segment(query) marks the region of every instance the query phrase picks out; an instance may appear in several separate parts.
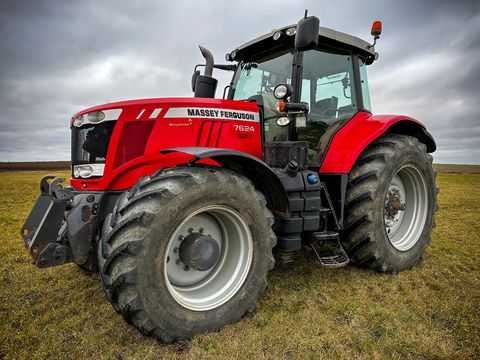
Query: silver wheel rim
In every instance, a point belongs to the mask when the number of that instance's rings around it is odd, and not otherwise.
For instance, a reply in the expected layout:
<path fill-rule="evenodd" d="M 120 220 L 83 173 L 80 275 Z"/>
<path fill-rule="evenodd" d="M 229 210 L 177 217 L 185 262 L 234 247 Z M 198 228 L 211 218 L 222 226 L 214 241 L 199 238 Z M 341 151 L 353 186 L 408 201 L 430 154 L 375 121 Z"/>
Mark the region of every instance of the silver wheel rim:
<path fill-rule="evenodd" d="M 408 165 L 399 169 L 390 182 L 385 199 L 385 208 L 384 212 L 385 228 L 390 242 L 398 251 L 406 251 L 413 247 L 419 240 L 423 231 L 426 222 L 428 210 L 428 192 L 425 179 L 419 169 L 412 165 Z"/>
<path fill-rule="evenodd" d="M 252 260 L 253 246 L 252 236 L 248 225 L 238 212 L 225 206 L 214 205 L 202 208 L 189 215 L 176 229 L 169 241 L 164 267 L 164 274 L 169 292 L 176 302 L 186 308 L 196 311 L 206 311 L 219 307 L 233 297 L 244 283 L 249 272 Z M 220 250 L 219 259 L 213 267 L 204 271 L 199 271 L 187 266 L 180 258 L 178 249 L 182 241 L 190 234 L 196 232 L 211 236 L 216 242 Z"/>

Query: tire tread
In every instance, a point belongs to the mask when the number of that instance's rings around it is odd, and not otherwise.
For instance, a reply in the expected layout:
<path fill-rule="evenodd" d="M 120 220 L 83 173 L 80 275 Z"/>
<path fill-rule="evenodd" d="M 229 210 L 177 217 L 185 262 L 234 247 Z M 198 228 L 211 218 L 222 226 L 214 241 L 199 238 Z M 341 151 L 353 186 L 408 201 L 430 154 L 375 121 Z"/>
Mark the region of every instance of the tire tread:
<path fill-rule="evenodd" d="M 273 216 L 266 206 L 266 197 L 261 193 L 256 191 L 251 181 L 228 170 L 208 167 L 179 167 L 161 169 L 150 177 L 144 177 L 131 189 L 120 196 L 112 214 L 106 218 L 103 233 L 98 252 L 101 282 L 106 294 L 116 311 L 128 322 L 140 330 L 143 334 L 153 336 L 165 343 L 181 338 L 160 326 L 156 326 L 145 310 L 137 286 L 137 276 L 136 257 L 142 246 L 144 239 L 141 235 L 149 223 L 149 219 L 156 214 L 151 211 L 159 210 L 156 204 L 158 198 L 180 196 L 189 185 L 199 184 L 208 181 L 217 181 L 221 183 L 234 179 L 238 188 L 247 189 L 264 208 L 265 217 L 271 227 L 274 222 Z M 276 244 L 277 240 L 274 231 L 270 230 L 270 244 L 272 249 Z M 261 280 L 260 292 L 266 289 L 267 283 L 266 274 Z M 270 250 L 268 270 L 272 269 L 275 263 L 272 253 Z M 248 312 L 255 310 L 255 295 L 253 301 L 246 306 Z M 122 236 L 126 231 L 135 235 L 134 239 L 124 240 L 129 237 Z"/>

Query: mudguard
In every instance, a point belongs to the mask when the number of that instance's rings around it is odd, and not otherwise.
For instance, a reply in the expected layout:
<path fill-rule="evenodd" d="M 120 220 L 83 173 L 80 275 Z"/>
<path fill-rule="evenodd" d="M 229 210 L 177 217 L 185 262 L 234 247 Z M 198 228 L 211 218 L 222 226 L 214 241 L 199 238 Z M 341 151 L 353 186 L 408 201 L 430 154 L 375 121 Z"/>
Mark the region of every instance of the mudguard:
<path fill-rule="evenodd" d="M 349 121 L 337 131 L 331 142 L 326 155 L 320 168 L 318 173 L 331 174 L 345 174 L 349 173 L 359 155 L 367 146 L 384 133 L 389 133 L 409 135 L 417 137 L 422 142 L 426 144 L 428 153 L 436 151 L 436 143 L 420 121 L 406 116 L 394 115 L 375 115 L 365 112 L 359 112 Z"/>
<path fill-rule="evenodd" d="M 211 159 L 225 168 L 227 168 L 248 178 L 253 182 L 256 188 L 264 194 L 267 199 L 267 205 L 275 216 L 284 217 L 288 217 L 290 212 L 287 193 L 278 177 L 267 164 L 252 155 L 239 151 L 221 148 L 193 147 L 186 147 L 182 148 L 172 148 L 159 151 L 163 154 L 173 153 L 178 152 L 194 156 L 190 163 L 205 159 Z"/>

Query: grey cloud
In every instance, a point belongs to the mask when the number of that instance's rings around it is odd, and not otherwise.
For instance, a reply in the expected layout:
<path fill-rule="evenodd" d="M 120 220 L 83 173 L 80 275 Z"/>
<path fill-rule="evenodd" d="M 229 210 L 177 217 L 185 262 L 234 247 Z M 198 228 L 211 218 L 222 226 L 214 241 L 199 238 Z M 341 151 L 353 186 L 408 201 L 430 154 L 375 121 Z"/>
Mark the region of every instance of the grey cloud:
<path fill-rule="evenodd" d="M 235 2 L 213 1 L 180 1 L 176 2 L 144 1 L 6 1 L 0 3 L 0 161 L 68 159 L 70 155 L 68 122 L 72 114 L 83 108 L 102 103 L 131 98 L 175 96 L 191 96 L 189 81 L 193 65 L 203 62 L 196 44 L 208 46 L 217 58 L 244 42 L 277 27 L 296 22 L 302 15 L 305 8 L 319 17 L 322 25 L 353 34 L 368 40 L 371 20 L 384 20 L 384 31 L 377 47 L 381 59 L 369 68 L 370 86 L 375 113 L 400 113 L 413 116 L 424 122 L 437 140 L 439 149 L 435 156 L 436 162 L 456 162 L 479 163 L 480 113 L 478 103 L 480 72 L 480 2 L 476 1 L 351 1 L 329 3 L 313 1 L 249 1 Z M 226 75 L 218 73 L 222 81 L 219 90 L 229 81 Z"/>

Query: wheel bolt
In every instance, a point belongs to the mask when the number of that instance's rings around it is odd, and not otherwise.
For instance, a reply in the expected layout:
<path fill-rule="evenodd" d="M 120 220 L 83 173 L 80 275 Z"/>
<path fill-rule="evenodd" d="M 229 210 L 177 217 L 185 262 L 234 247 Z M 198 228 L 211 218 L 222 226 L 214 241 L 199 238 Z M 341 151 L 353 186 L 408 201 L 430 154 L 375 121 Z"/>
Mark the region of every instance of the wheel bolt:
<path fill-rule="evenodd" d="M 189 266 L 187 264 L 184 268 L 184 271 L 188 271 L 189 270 Z"/>
<path fill-rule="evenodd" d="M 193 233 L 194 229 L 193 228 L 189 228 L 188 231 L 189 233 Z"/>
<path fill-rule="evenodd" d="M 174 253 L 178 253 L 179 249 L 178 247 L 175 247 L 173 250 Z"/>
<path fill-rule="evenodd" d="M 201 233 L 205 232 L 204 231 L 204 228 L 200 228 L 199 231 Z"/>
<path fill-rule="evenodd" d="M 179 241 L 183 241 L 184 240 L 184 236 L 182 235 L 181 234 L 178 238 Z"/>
<path fill-rule="evenodd" d="M 176 262 L 177 265 L 180 265 L 181 264 L 181 260 L 179 259 L 177 259 Z"/>

